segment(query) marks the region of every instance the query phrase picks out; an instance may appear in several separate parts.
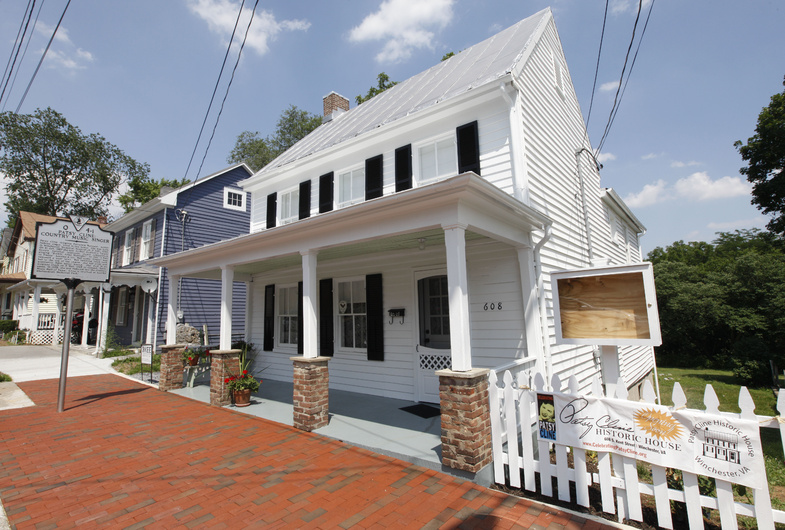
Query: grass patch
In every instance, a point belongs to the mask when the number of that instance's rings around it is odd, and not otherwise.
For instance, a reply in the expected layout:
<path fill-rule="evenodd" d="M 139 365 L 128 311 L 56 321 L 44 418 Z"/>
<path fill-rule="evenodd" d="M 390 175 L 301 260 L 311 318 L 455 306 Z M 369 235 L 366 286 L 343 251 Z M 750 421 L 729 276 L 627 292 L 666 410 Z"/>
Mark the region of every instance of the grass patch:
<path fill-rule="evenodd" d="M 136 351 L 131 350 L 121 349 L 114 349 L 112 350 L 107 350 L 103 352 L 103 357 L 106 358 L 122 357 L 123 356 L 138 355 Z"/>
<path fill-rule="evenodd" d="M 150 372 L 150 365 L 142 365 L 139 356 L 135 358 L 121 359 L 116 360 L 112 363 L 112 367 L 119 372 L 129 375 L 136 374 L 142 372 L 144 366 L 144 372 Z M 153 359 L 152 370 L 153 372 L 160 371 L 160 354 L 154 354 Z"/>
<path fill-rule="evenodd" d="M 11 376 L 8 375 L 4 373 L 0 372 L 0 382 L 11 382 L 12 380 Z"/>

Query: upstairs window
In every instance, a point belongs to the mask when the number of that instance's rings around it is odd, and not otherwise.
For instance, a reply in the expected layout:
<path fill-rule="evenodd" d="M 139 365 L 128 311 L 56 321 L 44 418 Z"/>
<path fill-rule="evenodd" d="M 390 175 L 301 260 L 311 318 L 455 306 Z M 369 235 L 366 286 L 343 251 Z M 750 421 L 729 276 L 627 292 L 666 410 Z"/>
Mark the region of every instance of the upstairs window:
<path fill-rule="evenodd" d="M 129 265 L 132 261 L 133 251 L 134 233 L 134 229 L 130 229 L 125 232 L 125 240 L 123 252 L 122 266 Z"/>
<path fill-rule="evenodd" d="M 151 256 L 152 252 L 152 248 L 153 243 L 152 236 L 152 220 L 145 222 L 142 228 L 141 241 L 140 260 L 144 260 Z"/>
<path fill-rule="evenodd" d="M 279 201 L 279 224 L 283 225 L 299 220 L 299 187 L 282 192 L 280 195 Z"/>
<path fill-rule="evenodd" d="M 365 171 L 363 166 L 355 169 L 343 172 L 338 174 L 338 199 L 337 203 L 338 207 L 345 207 L 365 200 Z"/>
<path fill-rule="evenodd" d="M 223 204 L 224 208 L 240 211 L 246 211 L 245 191 L 228 188 L 224 188 L 224 202 Z"/>
<path fill-rule="evenodd" d="M 455 137 L 451 136 L 428 142 L 418 147 L 418 171 L 419 169 L 418 182 L 421 184 L 431 182 L 443 177 L 456 175 L 458 170 Z"/>

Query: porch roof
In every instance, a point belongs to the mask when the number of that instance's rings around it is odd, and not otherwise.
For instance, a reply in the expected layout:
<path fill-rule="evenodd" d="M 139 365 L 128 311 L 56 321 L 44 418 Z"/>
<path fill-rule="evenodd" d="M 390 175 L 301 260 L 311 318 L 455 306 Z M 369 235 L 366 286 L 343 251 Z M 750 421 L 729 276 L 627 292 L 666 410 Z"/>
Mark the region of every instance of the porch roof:
<path fill-rule="evenodd" d="M 530 232 L 544 229 L 552 223 L 547 216 L 528 206 L 473 173 L 465 173 L 443 181 L 389 195 L 280 226 L 179 253 L 150 260 L 150 264 L 169 268 L 170 274 L 191 277 L 220 278 L 220 267 L 235 267 L 234 280 L 242 280 L 244 276 L 280 267 L 300 265 L 303 252 L 318 252 L 320 260 L 388 250 L 417 247 L 421 238 L 429 241 L 443 237 L 443 228 L 456 225 L 465 226 L 468 231 L 502 241 L 515 246 L 531 245 Z"/>

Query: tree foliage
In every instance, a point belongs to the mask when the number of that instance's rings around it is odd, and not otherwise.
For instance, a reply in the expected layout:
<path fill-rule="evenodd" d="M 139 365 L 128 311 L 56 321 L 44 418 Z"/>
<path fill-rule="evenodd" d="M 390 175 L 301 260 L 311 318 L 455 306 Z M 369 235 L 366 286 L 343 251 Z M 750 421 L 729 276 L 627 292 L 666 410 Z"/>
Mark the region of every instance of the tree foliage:
<path fill-rule="evenodd" d="M 773 360 L 780 368 L 785 368 L 785 244 L 782 238 L 772 233 L 755 230 L 743 230 L 721 234 L 711 243 L 686 243 L 679 241 L 665 248 L 657 247 L 647 257 L 653 262 L 663 340 L 663 344 L 657 351 L 658 362 L 664 366 L 698 366 L 731 368 L 749 384 L 767 383 L 770 373 L 768 361 Z"/>
<path fill-rule="evenodd" d="M 163 179 L 156 181 L 140 175 L 128 181 L 128 191 L 118 197 L 118 201 L 123 208 L 125 213 L 127 213 L 153 199 L 157 198 L 163 187 L 178 188 L 190 182 L 185 178 L 181 180 L 175 179 Z"/>
<path fill-rule="evenodd" d="M 283 111 L 277 123 L 274 134 L 262 139 L 259 132 L 244 131 L 238 137 L 234 147 L 226 160 L 230 163 L 246 162 L 252 170 L 257 171 L 268 164 L 274 159 L 323 123 L 321 116 L 307 112 L 292 105 Z"/>
<path fill-rule="evenodd" d="M 84 135 L 79 128 L 72 125 L 62 115 L 50 108 L 27 115 L 8 112 L 0 114 L 0 170 L 7 178 L 5 206 L 11 219 L 15 219 L 20 210 L 55 216 L 80 215 L 94 219 L 100 216 L 107 216 L 110 201 L 123 181 L 147 178 L 150 166 L 135 160 L 97 134 Z"/>
<path fill-rule="evenodd" d="M 377 75 L 377 86 L 372 86 L 368 91 L 365 96 L 360 95 L 356 96 L 355 100 L 358 105 L 369 100 L 375 96 L 396 85 L 398 83 L 390 80 L 389 76 L 386 73 L 382 72 Z"/>
<path fill-rule="evenodd" d="M 785 235 L 785 175 L 783 171 L 785 167 L 785 91 L 772 96 L 768 107 L 763 108 L 758 118 L 755 135 L 749 138 L 745 145 L 738 141 L 734 144 L 743 158 L 749 164 L 739 170 L 752 185 L 752 203 L 765 213 L 774 215 L 767 227 L 770 231 Z"/>

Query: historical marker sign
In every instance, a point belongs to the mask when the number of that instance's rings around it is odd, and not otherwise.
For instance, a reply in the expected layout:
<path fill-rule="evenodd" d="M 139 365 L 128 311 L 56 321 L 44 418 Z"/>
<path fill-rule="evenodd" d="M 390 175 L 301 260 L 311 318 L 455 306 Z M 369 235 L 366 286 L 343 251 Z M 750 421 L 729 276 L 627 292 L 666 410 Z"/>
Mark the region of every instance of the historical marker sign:
<path fill-rule="evenodd" d="M 84 282 L 105 282 L 109 280 L 111 254 L 113 239 L 113 233 L 103 230 L 99 226 L 85 223 L 84 218 L 76 217 L 72 221 L 58 220 L 52 223 L 36 223 L 36 241 L 32 273 L 31 278 L 57 280 L 78 279 Z"/>

